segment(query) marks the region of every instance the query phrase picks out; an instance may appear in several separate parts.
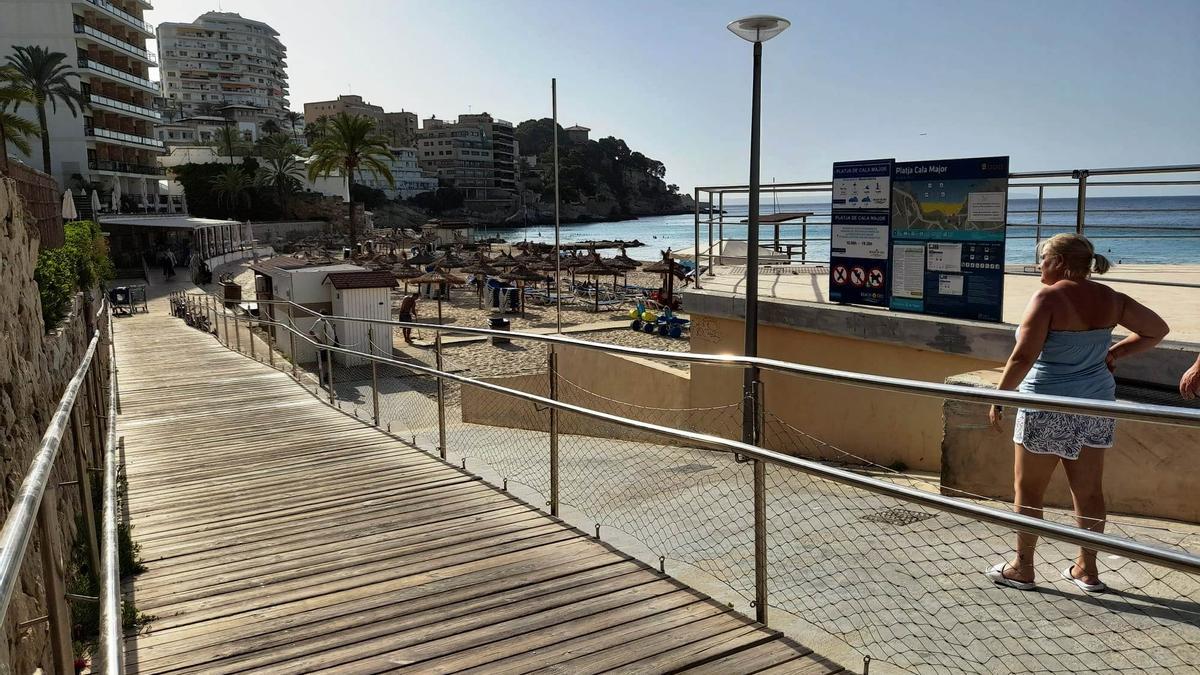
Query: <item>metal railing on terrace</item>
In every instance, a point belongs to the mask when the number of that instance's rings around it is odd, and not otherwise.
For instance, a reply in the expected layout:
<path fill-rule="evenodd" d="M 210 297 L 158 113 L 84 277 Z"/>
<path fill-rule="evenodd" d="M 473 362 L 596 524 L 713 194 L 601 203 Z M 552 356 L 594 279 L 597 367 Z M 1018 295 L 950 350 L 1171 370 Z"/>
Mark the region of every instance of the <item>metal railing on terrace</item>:
<path fill-rule="evenodd" d="M 48 671 L 62 673 L 74 672 L 73 637 L 77 622 L 73 620 L 69 603 L 99 603 L 100 628 L 96 672 L 114 675 L 121 672 L 123 619 L 121 605 L 118 542 L 118 470 L 116 421 L 119 405 L 111 322 L 107 302 L 103 302 L 94 318 L 95 330 L 74 375 L 70 379 L 9 508 L 0 535 L 0 616 L 7 616 L 13 596 L 21 582 L 21 573 L 29 543 L 37 531 L 46 615 L 19 619 L 15 624 L 25 629 L 45 623 L 49 626 L 51 652 Z M 63 569 L 56 555 L 73 544 L 65 541 L 56 509 L 60 489 L 79 490 L 81 519 L 67 518 L 82 525 L 76 536 L 82 538 L 99 595 L 94 597 L 67 593 Z M 101 477 L 100 517 L 96 517 L 92 486 L 93 475 Z M 68 467 L 62 467 L 58 460 L 65 444 Z M 74 479 L 54 484 L 57 476 L 69 476 Z"/>
<path fill-rule="evenodd" d="M 156 34 L 153 25 L 119 8 L 106 0 L 83 0 L 90 4 L 99 8 L 109 14 L 120 19 L 134 27 L 147 33 L 152 37 Z"/>
<path fill-rule="evenodd" d="M 1088 197 L 1104 196 L 1107 190 L 1145 187 L 1151 190 L 1200 186 L 1200 164 L 1064 170 L 1010 173 L 1009 182 L 1009 205 L 1006 240 L 1010 242 L 1028 242 L 1028 265 L 1037 265 L 1036 245 L 1058 232 L 1076 232 L 1090 237 L 1100 250 L 1109 250 L 1113 261 L 1132 256 L 1122 254 L 1123 244 L 1149 240 L 1200 240 L 1200 207 L 1124 206 L 1105 208 L 1103 204 L 1089 204 Z M 807 215 L 782 223 L 760 223 L 759 245 L 792 262 L 820 264 L 829 263 L 831 180 L 761 184 L 760 215 L 790 211 L 796 204 L 777 204 L 782 200 L 801 201 Z M 726 196 L 744 196 L 750 191 L 746 185 L 695 187 L 694 248 L 702 264 L 744 264 L 744 256 L 722 254 L 722 242 L 745 242 L 745 203 L 726 202 Z M 1160 221 L 1177 221 L 1193 215 L 1194 223 L 1176 224 Z M 1065 198 L 1072 199 L 1068 206 L 1054 203 Z M 1021 208 L 1013 208 L 1014 200 L 1022 200 Z M 726 236 L 727 227 L 740 236 Z"/>
<path fill-rule="evenodd" d="M 153 81 L 126 72 L 96 61 L 83 57 L 79 57 L 77 61 L 78 67 L 110 76 L 128 83 L 142 87 L 157 94 L 159 90 L 158 82 Z"/>
<path fill-rule="evenodd" d="M 772 393 L 756 382 L 757 397 L 742 398 L 740 384 L 727 403 L 697 408 L 655 407 L 599 393 L 578 375 L 568 376 L 558 365 L 573 349 L 740 371 L 751 366 L 781 377 L 937 399 L 1008 405 L 1200 429 L 1200 410 L 1025 394 L 840 371 L 760 358 L 649 350 L 547 335 L 322 315 L 286 301 L 258 301 L 256 317 L 207 294 L 174 294 L 171 311 L 240 353 L 293 376 L 314 395 L 422 450 L 481 473 L 502 488 L 530 491 L 550 511 L 602 536 L 616 530 L 633 537 L 663 570 L 700 572 L 739 603 L 749 601 L 759 620 L 794 631 L 802 642 L 843 645 L 843 663 L 866 657 L 915 672 L 1194 672 L 1200 657 L 1200 557 L 1194 553 L 1194 529 L 1114 516 L 1079 527 L 1069 515 L 1046 509 L 1041 519 L 1011 512 L 1009 504 L 967 493 L 947 495 L 924 488 L 921 477 L 857 470 L 800 456 L 853 461 L 854 455 L 765 412 L 758 402 Z M 543 365 L 473 377 L 443 335 L 518 341 L 508 352 L 534 352 Z M 996 588 L 982 571 L 1011 555 L 1014 531 L 1039 535 L 1038 592 Z M 1077 546 L 1101 552 L 1101 573 L 1111 589 L 1106 595 L 1085 594 L 1058 576 L 1077 554 Z M 394 351 L 393 343 L 406 328 L 434 344 L 431 349 Z M 745 417 L 754 419 L 756 445 L 737 441 Z M 506 362 L 501 346 L 490 360 L 494 370 Z"/>
<path fill-rule="evenodd" d="M 93 27 L 82 23 L 74 23 L 74 33 L 87 35 L 101 42 L 138 57 L 157 66 L 157 58 L 153 53 Z"/>
<path fill-rule="evenodd" d="M 123 111 L 142 116 L 154 120 L 159 121 L 163 118 L 159 111 L 128 103 L 97 94 L 93 93 L 89 93 L 89 99 L 93 104 Z"/>
<path fill-rule="evenodd" d="M 101 139 L 121 141 L 142 145 L 159 149 L 164 148 L 164 143 L 156 138 L 142 136 L 95 127 L 87 127 L 85 130 L 85 135 Z"/>

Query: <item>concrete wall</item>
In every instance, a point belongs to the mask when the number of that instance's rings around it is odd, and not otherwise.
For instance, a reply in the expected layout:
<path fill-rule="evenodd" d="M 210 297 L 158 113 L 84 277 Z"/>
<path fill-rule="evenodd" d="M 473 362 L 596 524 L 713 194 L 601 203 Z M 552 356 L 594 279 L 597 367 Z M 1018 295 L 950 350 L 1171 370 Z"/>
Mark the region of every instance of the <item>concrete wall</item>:
<path fill-rule="evenodd" d="M 831 448 L 821 448 L 814 440 L 797 438 L 794 432 L 783 438 L 786 425 L 792 425 L 815 438 L 874 463 L 889 466 L 901 463 L 913 470 L 936 471 L 941 468 L 942 400 L 819 382 L 785 374 L 763 372 L 763 388 L 767 424 L 766 445 L 772 449 L 824 459 L 847 459 Z M 897 377 L 940 382 L 951 375 L 995 365 L 981 359 L 859 339 L 831 336 L 773 326 L 760 326 L 759 356 L 817 366 Z M 743 374 L 739 368 L 693 364 L 691 382 L 691 405 L 699 407 L 724 404 L 740 394 Z M 692 351 L 708 353 L 741 353 L 744 337 L 743 321 L 693 314 Z"/>
<path fill-rule="evenodd" d="M 1114 512 L 1177 519 L 1189 522 L 1200 522 L 1200 501 L 1197 497 L 1196 476 L 1200 474 L 1200 430 L 1133 422 L 1118 421 L 1114 447 L 1105 451 L 1104 490 L 1109 510 Z M 960 495 L 962 491 L 1008 501 L 1013 498 L 1014 446 L 1012 440 L 1015 410 L 1005 416 L 1004 432 L 998 433 L 990 428 L 987 421 L 987 406 L 948 400 L 944 405 L 944 438 L 942 444 L 942 487 L 945 494 Z M 1058 469 L 1047 493 L 1047 505 L 1070 508 L 1071 498 L 1064 472 Z M 952 383 L 993 388 L 1000 377 L 997 370 L 951 378 Z"/>
<path fill-rule="evenodd" d="M 642 421 L 697 430 L 703 416 L 688 410 L 691 387 L 687 372 L 634 357 L 627 357 L 574 347 L 556 347 L 560 379 L 558 400 Z M 549 431 L 549 415 L 544 411 L 537 411 L 531 402 L 465 385 L 462 390 L 462 420 L 466 422 L 541 431 Z M 565 412 L 560 417 L 560 432 L 569 434 L 657 443 L 670 442 L 664 436 Z M 544 396 L 548 396 L 548 376 L 545 372 L 484 380 L 511 388 Z"/>

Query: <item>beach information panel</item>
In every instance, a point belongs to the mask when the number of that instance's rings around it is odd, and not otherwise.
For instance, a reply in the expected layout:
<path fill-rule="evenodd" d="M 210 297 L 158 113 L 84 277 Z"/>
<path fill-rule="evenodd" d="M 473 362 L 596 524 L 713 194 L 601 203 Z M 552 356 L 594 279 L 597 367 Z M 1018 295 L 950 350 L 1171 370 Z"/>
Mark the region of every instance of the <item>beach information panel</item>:
<path fill-rule="evenodd" d="M 834 163 L 833 168 L 831 216 L 831 243 L 829 293 L 833 302 L 881 306 L 888 306 L 888 265 L 891 195 L 891 184 L 894 159 Z"/>
<path fill-rule="evenodd" d="M 1002 321 L 1002 314 L 1009 157 L 992 157 L 895 163 L 892 183 L 890 305 L 892 309 L 973 320 Z"/>

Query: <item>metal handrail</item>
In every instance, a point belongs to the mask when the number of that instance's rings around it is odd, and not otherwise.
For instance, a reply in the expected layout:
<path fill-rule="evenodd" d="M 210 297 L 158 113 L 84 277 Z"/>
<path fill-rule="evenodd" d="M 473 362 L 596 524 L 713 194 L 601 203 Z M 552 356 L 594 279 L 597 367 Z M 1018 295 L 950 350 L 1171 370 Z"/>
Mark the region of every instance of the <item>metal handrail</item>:
<path fill-rule="evenodd" d="M 73 409 L 88 373 L 99 342 L 99 332 L 95 331 L 73 377 L 68 383 L 26 475 L 14 499 L 0 534 L 0 616 L 6 615 L 11 596 L 19 580 L 21 567 L 46 487 L 65 432 L 71 419 Z"/>
<path fill-rule="evenodd" d="M 101 670 L 97 671 L 108 675 L 118 675 L 123 672 L 123 614 L 121 606 L 117 508 L 117 407 L 118 395 L 115 358 L 109 358 L 110 385 L 109 390 L 108 425 L 104 453 L 102 504 L 101 567 L 99 573 L 100 601 L 99 649 Z M 109 343 L 115 345 L 112 321 L 109 321 Z"/>
<path fill-rule="evenodd" d="M 501 331 L 490 329 L 321 314 L 294 302 L 285 300 L 256 300 L 257 304 L 286 304 L 323 320 L 357 322 L 434 331 L 439 333 L 464 334 L 525 340 L 578 347 L 605 352 L 652 359 L 731 366 L 755 366 L 759 368 L 827 382 L 921 396 L 1003 406 L 1017 406 L 1053 411 L 1200 428 L 1200 410 L 1170 406 L 1130 403 L 989 389 L 884 376 L 799 364 L 770 358 L 723 354 L 704 354 L 688 352 L 671 352 L 580 340 L 563 336 Z M 215 294 L 207 294 L 222 302 Z"/>
<path fill-rule="evenodd" d="M 1200 556 L 1186 552 L 1173 550 L 1008 511 L 1004 511 L 888 482 L 755 446 L 703 433 L 684 430 L 607 413 L 429 367 L 313 341 L 295 328 L 284 323 L 227 312 L 222 306 L 222 313 L 236 322 L 258 323 L 279 326 L 318 349 L 345 354 L 529 401 L 537 405 L 689 442 L 704 447 L 726 451 L 881 495 L 1003 527 L 1121 556 L 1191 574 L 1200 574 Z M 513 337 L 514 333 L 502 333 L 507 337 Z"/>

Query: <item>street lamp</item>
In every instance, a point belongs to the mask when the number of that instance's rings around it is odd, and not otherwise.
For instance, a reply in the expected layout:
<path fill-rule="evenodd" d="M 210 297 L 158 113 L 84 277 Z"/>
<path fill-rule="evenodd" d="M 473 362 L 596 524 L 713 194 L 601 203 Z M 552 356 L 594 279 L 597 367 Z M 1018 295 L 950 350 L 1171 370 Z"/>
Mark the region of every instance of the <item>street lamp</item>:
<path fill-rule="evenodd" d="M 758 274 L 760 140 L 762 43 L 782 33 L 791 24 L 788 20 L 774 16 L 760 15 L 743 18 L 729 23 L 727 28 L 737 36 L 753 43 L 752 113 L 747 241 L 745 318 L 745 337 L 744 354 L 749 357 L 757 356 Z M 766 483 L 765 466 L 761 460 L 754 461 L 755 596 L 756 619 L 766 625 L 768 604 L 767 591 Z M 752 445 L 761 445 L 760 409 L 761 401 L 758 392 L 758 368 L 752 364 L 745 368 L 743 398 L 743 442 Z"/>
<path fill-rule="evenodd" d="M 726 27 L 737 36 L 753 43 L 752 127 L 751 134 L 746 274 L 745 329 L 744 355 L 752 357 L 757 356 L 758 273 L 759 211 L 760 193 L 760 140 L 762 43 L 780 34 L 790 26 L 790 22 L 780 17 L 764 15 L 758 15 L 735 20 Z M 756 402 L 754 406 L 745 406 L 743 422 L 743 441 L 750 444 L 758 444 L 760 431 L 757 427 L 757 398 L 755 390 L 758 377 L 758 367 L 750 366 L 745 370 L 744 391 L 744 400 Z"/>

